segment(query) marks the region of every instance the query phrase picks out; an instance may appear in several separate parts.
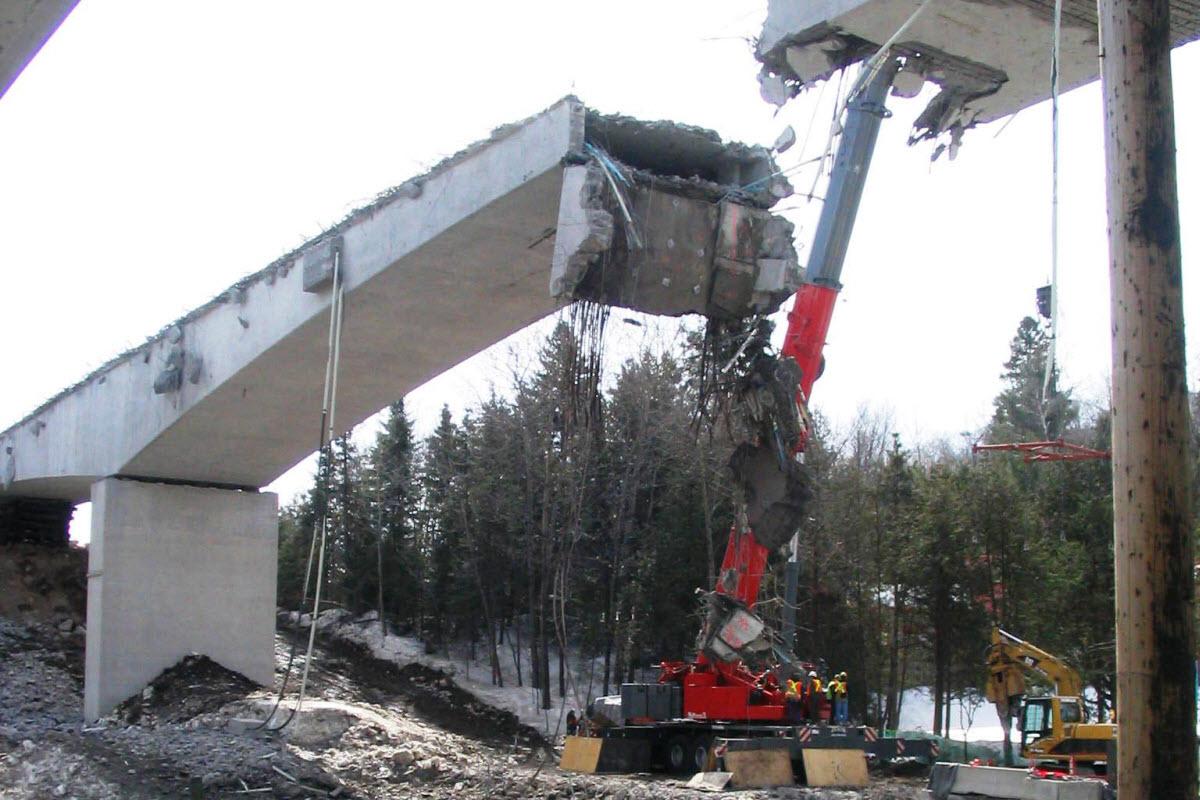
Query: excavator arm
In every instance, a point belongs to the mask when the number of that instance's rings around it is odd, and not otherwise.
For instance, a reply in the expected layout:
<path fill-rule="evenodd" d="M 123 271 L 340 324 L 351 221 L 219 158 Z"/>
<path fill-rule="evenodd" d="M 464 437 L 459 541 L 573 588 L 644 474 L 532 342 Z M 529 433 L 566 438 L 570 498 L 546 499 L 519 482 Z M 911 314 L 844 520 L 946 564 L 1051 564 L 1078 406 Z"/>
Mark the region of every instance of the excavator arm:
<path fill-rule="evenodd" d="M 989 674 L 988 697 L 999 708 L 1002 718 L 1012 712 L 1013 698 L 1018 698 L 1026 694 L 1026 674 L 1035 673 L 1053 685 L 1055 695 L 1078 697 L 1082 695 L 1082 679 L 1079 673 L 1059 658 L 995 626 L 987 658 Z"/>

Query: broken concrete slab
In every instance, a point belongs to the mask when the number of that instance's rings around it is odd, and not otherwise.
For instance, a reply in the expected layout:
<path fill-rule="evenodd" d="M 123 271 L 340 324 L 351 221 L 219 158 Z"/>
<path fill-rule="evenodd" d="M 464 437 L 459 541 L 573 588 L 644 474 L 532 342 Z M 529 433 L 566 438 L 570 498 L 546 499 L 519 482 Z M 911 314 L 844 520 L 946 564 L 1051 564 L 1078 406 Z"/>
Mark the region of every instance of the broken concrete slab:
<path fill-rule="evenodd" d="M 995 120 L 1050 97 L 1054 0 L 938 0 L 924 7 L 893 45 L 892 53 L 905 58 L 905 66 L 897 80 L 896 94 L 912 97 L 928 79 L 943 89 L 916 123 L 915 138 L 922 138 Z M 766 83 L 787 85 L 782 101 L 842 68 L 872 57 L 922 7 L 922 0 L 826 0 L 814 3 L 801 0 L 771 0 L 757 50 Z M 1066 91 L 1097 79 L 1099 72 L 1099 41 L 1096 3 L 1086 0 L 1064 0 L 1062 13 L 1060 91 Z M 1200 4 L 1192 0 L 1171 0 L 1171 38 L 1173 47 L 1200 38 Z"/>
<path fill-rule="evenodd" d="M 698 772 L 685 784 L 688 789 L 710 792 L 719 792 L 725 790 L 733 776 L 733 772 L 719 771 Z"/>
<path fill-rule="evenodd" d="M 736 318 L 773 311 L 798 288 L 802 277 L 792 241 L 792 224 L 765 209 L 792 191 L 765 149 L 723 143 L 711 131 L 588 114 L 585 130 L 586 163 L 566 168 L 551 279 L 551 294 L 564 300 L 586 300 L 662 315 L 702 314 L 714 318 Z"/>

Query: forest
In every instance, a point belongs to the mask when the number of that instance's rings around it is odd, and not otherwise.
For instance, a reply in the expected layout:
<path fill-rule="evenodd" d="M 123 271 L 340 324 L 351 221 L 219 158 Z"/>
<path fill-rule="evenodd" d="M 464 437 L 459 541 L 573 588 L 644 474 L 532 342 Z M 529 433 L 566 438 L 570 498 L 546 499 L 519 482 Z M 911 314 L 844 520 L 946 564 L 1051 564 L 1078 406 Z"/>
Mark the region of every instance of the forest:
<path fill-rule="evenodd" d="M 544 701 L 567 692 L 562 664 L 572 653 L 596 665 L 596 686 L 605 695 L 664 660 L 693 656 L 701 616 L 695 590 L 712 587 L 737 506 L 726 465 L 733 444 L 720 415 L 703 414 L 697 336 L 685 346 L 644 350 L 602 375 L 579 327 L 562 320 L 507 386 L 455 419 L 446 407 L 430 436 L 418 441 L 402 400 L 389 407 L 377 438 L 366 448 L 343 436 L 325 452 L 312 490 L 280 512 L 279 605 L 299 608 L 314 529 L 324 517 L 328 538 L 324 599 L 355 612 L 381 609 L 390 629 L 420 638 L 431 653 L 467 641 L 490 661 L 493 682 L 503 682 L 501 664 L 515 665 L 518 683 L 540 689 Z M 850 674 L 852 716 L 875 726 L 895 728 L 905 687 L 931 686 L 935 716 L 925 724 L 936 734 L 948 728 L 952 701 L 978 706 L 990 629 L 997 624 L 1074 663 L 1095 692 L 1101 717 L 1113 701 L 1114 637 L 1111 473 L 1108 460 L 1027 464 L 1014 454 L 971 454 L 970 441 L 907 443 L 883 414 L 863 411 L 843 430 L 834 430 L 817 412 L 804 460 L 814 488 L 808 519 L 798 534 L 800 571 L 795 649 L 798 656 Z M 1109 411 L 1087 410 L 1053 377 L 1050 393 L 1042 392 L 1048 340 L 1043 324 L 1028 316 L 1017 327 L 990 423 L 974 437 L 992 443 L 1058 438 L 1107 450 Z M 782 622 L 785 553 L 773 557 L 757 612 L 778 629 Z"/>

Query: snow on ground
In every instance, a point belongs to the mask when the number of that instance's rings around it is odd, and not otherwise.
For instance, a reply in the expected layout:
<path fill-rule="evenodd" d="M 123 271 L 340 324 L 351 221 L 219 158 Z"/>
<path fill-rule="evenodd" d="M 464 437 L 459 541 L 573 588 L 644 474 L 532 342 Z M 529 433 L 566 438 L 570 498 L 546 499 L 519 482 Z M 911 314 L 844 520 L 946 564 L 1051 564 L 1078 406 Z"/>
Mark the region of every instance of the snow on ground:
<path fill-rule="evenodd" d="M 565 717 L 568 710 L 581 711 L 602 692 L 603 666 L 601 659 L 584 659 L 576 653 L 568 653 L 567 698 L 558 697 L 559 679 L 557 653 L 552 651 L 550 661 L 551 709 L 542 710 L 540 692 L 529 686 L 530 669 L 527 640 L 523 639 L 519 657 L 524 686 L 518 686 L 516 665 L 512 649 L 507 643 L 500 648 L 502 686 L 492 685 L 486 647 L 476 647 L 473 660 L 466 645 L 451 647 L 452 654 L 426 654 L 424 643 L 415 637 L 392 634 L 383 637 L 376 613 L 371 612 L 356 618 L 340 608 L 321 612 L 317 625 L 319 635 L 333 635 L 365 646 L 378 658 L 391 661 L 401 666 L 415 662 L 452 674 L 456 682 L 488 704 L 511 711 L 525 724 L 529 725 L 550 738 L 565 733 Z M 292 623 L 307 627 L 308 616 L 290 612 L 285 617 Z M 657 676 L 645 675 L 642 679 L 653 681 Z"/>
<path fill-rule="evenodd" d="M 955 698 L 951 705 L 950 718 L 950 727 L 947 738 L 958 741 L 983 742 L 1001 742 L 1004 738 L 998 715 L 993 705 L 980 695 L 971 695 L 964 701 Z M 899 730 L 932 732 L 934 703 L 931 690 L 928 686 L 905 690 L 902 697 Z"/>

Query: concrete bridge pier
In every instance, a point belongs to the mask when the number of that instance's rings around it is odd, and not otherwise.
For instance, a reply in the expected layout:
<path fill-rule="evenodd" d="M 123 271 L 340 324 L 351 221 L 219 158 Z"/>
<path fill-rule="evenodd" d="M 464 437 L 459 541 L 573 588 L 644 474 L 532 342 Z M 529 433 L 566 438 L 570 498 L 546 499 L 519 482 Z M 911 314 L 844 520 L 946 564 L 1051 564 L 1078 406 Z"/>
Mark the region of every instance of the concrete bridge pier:
<path fill-rule="evenodd" d="M 143 688 L 161 672 L 191 653 L 202 653 L 222 665 L 266 686 L 273 682 L 278 520 L 276 494 L 110 478 L 92 484 L 93 514 L 89 560 L 84 702 L 84 719 L 94 721 Z"/>

